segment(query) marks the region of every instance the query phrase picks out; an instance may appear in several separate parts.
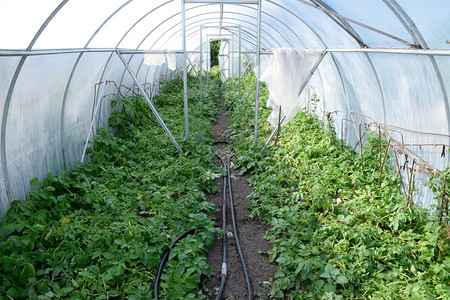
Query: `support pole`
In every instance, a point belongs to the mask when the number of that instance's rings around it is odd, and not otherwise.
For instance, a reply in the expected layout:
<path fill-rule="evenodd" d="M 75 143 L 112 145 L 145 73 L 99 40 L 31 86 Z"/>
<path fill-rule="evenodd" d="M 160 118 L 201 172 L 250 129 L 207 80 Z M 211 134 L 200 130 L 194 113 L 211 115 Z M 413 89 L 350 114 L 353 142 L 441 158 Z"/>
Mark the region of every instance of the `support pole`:
<path fill-rule="evenodd" d="M 123 63 L 128 72 L 136 84 L 138 88 L 141 92 L 145 100 L 149 106 L 159 123 L 163 128 L 177 149 L 182 153 L 183 153 L 182 149 L 181 148 L 167 127 L 149 98 L 144 89 L 133 72 L 120 52 L 117 49 L 116 53 L 120 59 Z"/>
<path fill-rule="evenodd" d="M 239 32 L 238 36 L 239 42 L 239 76 L 239 100 L 241 100 L 241 76 L 242 76 L 241 72 L 242 56 L 241 58 L 242 53 L 241 44 L 241 28 L 239 25 Z"/>
<path fill-rule="evenodd" d="M 202 88 L 203 82 L 202 84 L 203 74 L 203 60 L 202 43 L 202 26 L 200 26 L 200 97 L 201 103 L 203 100 L 203 92 Z"/>
<path fill-rule="evenodd" d="M 270 143 L 273 138 L 274 135 L 278 132 L 279 128 L 279 127 L 286 117 L 286 115 L 283 115 L 283 116 L 279 122 L 277 126 L 277 127 L 274 128 L 271 134 L 267 140 L 261 151 L 261 153 L 264 152 L 267 147 Z"/>
<path fill-rule="evenodd" d="M 309 81 L 320 64 L 327 52 L 325 51 L 323 51 L 321 55 L 315 64 L 306 78 L 302 84 L 299 89 L 298 95 L 299 97 L 305 87 Z"/>
<path fill-rule="evenodd" d="M 97 101 L 94 111 L 94 113 L 91 122 L 87 138 L 86 139 L 82 155 L 81 159 L 81 163 L 83 163 L 89 142 L 90 137 L 93 132 L 94 123 L 95 123 L 98 112 L 101 105 L 101 103 L 102 97 L 99 97 L 99 96 L 106 88 L 106 80 L 105 80 L 103 85 L 102 86 L 100 90 L 100 88 L 95 96 Z"/>
<path fill-rule="evenodd" d="M 259 103 L 260 81 L 260 55 L 261 33 L 261 10 L 262 0 L 258 0 L 257 21 L 257 32 L 256 55 L 256 63 L 257 67 L 256 82 L 256 90 L 255 113 L 255 118 L 254 139 L 254 143 L 256 147 L 258 137 L 259 115 Z"/>
<path fill-rule="evenodd" d="M 181 1 L 182 8 L 181 6 L 182 18 L 182 35 L 183 37 L 182 42 L 183 58 L 182 62 L 183 74 L 184 99 L 184 107 L 185 127 L 185 136 L 186 142 L 189 142 L 189 128 L 188 105 L 188 95 L 187 76 L 186 61 L 187 57 L 186 52 L 186 33 L 185 10 L 185 0 Z"/>
<path fill-rule="evenodd" d="M 206 79 L 208 87 L 209 85 L 209 74 L 211 70 L 211 66 L 210 64 L 211 60 L 210 53 L 211 52 L 210 45 L 211 42 L 208 35 L 207 36 L 207 62 L 206 69 L 207 67 L 206 74 Z"/>

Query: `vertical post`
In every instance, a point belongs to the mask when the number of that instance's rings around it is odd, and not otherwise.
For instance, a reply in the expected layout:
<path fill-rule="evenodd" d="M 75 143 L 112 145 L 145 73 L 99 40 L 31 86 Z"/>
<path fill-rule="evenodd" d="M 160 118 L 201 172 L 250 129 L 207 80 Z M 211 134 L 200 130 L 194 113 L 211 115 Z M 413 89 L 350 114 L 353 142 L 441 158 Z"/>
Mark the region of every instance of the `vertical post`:
<path fill-rule="evenodd" d="M 260 77 L 260 54 L 261 32 L 261 10 L 262 0 L 259 0 L 257 14 L 257 32 L 256 55 L 256 63 L 257 67 L 256 82 L 256 90 L 255 113 L 255 118 L 254 139 L 254 143 L 256 147 L 258 137 L 259 115 L 259 101 L 260 81 L 259 83 Z"/>
<path fill-rule="evenodd" d="M 202 102 L 203 98 L 202 84 L 203 76 L 203 60 L 202 43 L 202 27 L 204 26 L 200 26 L 200 99 Z"/>
<path fill-rule="evenodd" d="M 241 100 L 241 69 L 242 59 L 241 54 L 242 56 L 241 50 L 242 52 L 241 45 L 241 26 L 239 26 L 239 32 L 238 36 L 239 42 L 239 73 L 238 77 L 239 83 L 239 100 Z"/>
<path fill-rule="evenodd" d="M 231 58 L 230 62 L 231 68 L 231 76 L 233 80 L 234 74 L 234 63 L 235 41 L 234 35 L 232 35 L 231 44 Z"/>
<path fill-rule="evenodd" d="M 228 39 L 228 51 L 227 55 L 228 61 L 228 78 L 230 78 L 231 72 L 230 74 L 231 66 L 231 54 L 230 56 L 231 48 L 231 41 L 232 40 Z"/>
<path fill-rule="evenodd" d="M 186 142 L 189 142 L 189 129 L 188 106 L 188 92 L 187 79 L 186 58 L 187 60 L 186 51 L 186 35 L 185 12 L 185 0 L 181 0 L 182 24 L 182 44 L 183 58 L 182 62 L 183 74 L 184 98 L 184 106 L 185 128 L 185 136 Z"/>
<path fill-rule="evenodd" d="M 206 69 L 207 67 L 206 74 L 206 78 L 208 87 L 209 85 L 209 74 L 211 70 L 211 66 L 210 63 L 211 59 L 210 54 L 211 51 L 210 46 L 211 41 L 210 40 L 209 35 L 207 35 L 207 64 Z"/>

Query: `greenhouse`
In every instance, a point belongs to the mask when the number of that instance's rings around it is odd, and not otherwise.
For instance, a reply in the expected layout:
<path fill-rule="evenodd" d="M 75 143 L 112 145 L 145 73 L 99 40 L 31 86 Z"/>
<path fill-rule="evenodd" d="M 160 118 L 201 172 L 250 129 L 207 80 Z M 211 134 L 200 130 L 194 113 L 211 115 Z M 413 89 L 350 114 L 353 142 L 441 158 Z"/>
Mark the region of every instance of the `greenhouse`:
<path fill-rule="evenodd" d="M 450 299 L 449 151 L 450 147 L 450 2 L 443 0 L 151 0 L 51 0 L 41 1 L 7 0 L 0 2 L 0 186 L 0 299 Z"/>

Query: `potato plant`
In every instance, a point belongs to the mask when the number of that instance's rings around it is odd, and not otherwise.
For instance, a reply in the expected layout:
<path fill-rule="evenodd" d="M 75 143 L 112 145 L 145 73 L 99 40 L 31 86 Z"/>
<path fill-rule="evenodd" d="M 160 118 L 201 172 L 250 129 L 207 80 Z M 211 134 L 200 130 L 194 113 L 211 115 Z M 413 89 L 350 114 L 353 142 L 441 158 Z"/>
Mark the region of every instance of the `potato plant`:
<path fill-rule="evenodd" d="M 159 125 L 140 95 L 110 102 L 115 109 L 110 119 L 111 129 L 101 129 L 93 139 L 89 163 L 81 164 L 73 170 L 49 175 L 41 184 L 37 178 L 30 183 L 38 188 L 31 193 L 26 201 L 14 201 L 1 223 L 1 231 L 6 239 L 0 243 L 0 299 L 149 299 L 152 295 L 152 285 L 161 256 L 174 238 L 186 230 L 201 225 L 207 227 L 184 239 L 172 250 L 161 281 L 160 296 L 166 299 L 202 299 L 198 286 L 201 276 L 211 274 L 211 270 L 206 261 L 205 252 L 212 243 L 216 230 L 208 213 L 215 209 L 214 204 L 209 201 L 206 194 L 216 192 L 213 179 L 218 171 L 211 161 L 212 156 L 211 123 L 216 117 L 215 89 L 211 88 L 200 103 L 197 80 L 190 79 L 189 86 L 194 95 L 190 100 L 191 144 L 184 143 L 183 93 L 181 79 L 168 82 L 157 99 L 156 105 L 162 117 L 183 148 L 184 154 L 179 153 Z"/>

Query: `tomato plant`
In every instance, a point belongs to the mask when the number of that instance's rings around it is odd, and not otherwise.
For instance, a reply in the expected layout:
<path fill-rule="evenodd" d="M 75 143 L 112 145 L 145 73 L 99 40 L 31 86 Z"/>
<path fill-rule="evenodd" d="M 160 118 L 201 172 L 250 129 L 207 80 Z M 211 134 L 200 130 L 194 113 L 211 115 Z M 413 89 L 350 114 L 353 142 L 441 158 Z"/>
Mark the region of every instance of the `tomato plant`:
<path fill-rule="evenodd" d="M 263 154 L 259 153 L 262 143 L 272 130 L 265 121 L 260 121 L 258 130 L 261 137 L 255 149 L 253 138 L 254 101 L 236 101 L 236 82 L 228 82 L 225 86 L 225 105 L 232 113 L 232 121 L 229 128 L 235 147 L 237 161 L 243 172 L 251 172 L 249 181 L 254 187 L 249 201 L 253 217 L 268 223 L 272 226 L 265 236 L 274 246 L 268 252 L 270 259 L 279 265 L 271 285 L 273 294 L 281 298 L 299 299 L 308 298 L 339 299 L 350 298 L 417 299 L 446 299 L 450 294 L 450 250 L 444 222 L 439 223 L 431 212 L 416 206 L 407 206 L 405 197 L 400 190 L 400 183 L 392 167 L 387 162 L 380 171 L 380 140 L 374 137 L 369 138 L 360 155 L 338 140 L 332 127 L 318 120 L 313 111 L 301 111 L 295 119 L 282 127 L 277 147 L 269 147 Z M 270 112 L 265 106 L 268 94 L 267 89 L 261 84 L 260 120 L 264 120 Z M 253 74 L 242 80 L 243 95 L 251 91 L 255 78 Z M 445 183 L 436 193 L 443 199 Z M 382 147 L 383 155 L 387 147 Z"/>

